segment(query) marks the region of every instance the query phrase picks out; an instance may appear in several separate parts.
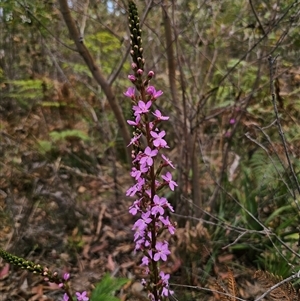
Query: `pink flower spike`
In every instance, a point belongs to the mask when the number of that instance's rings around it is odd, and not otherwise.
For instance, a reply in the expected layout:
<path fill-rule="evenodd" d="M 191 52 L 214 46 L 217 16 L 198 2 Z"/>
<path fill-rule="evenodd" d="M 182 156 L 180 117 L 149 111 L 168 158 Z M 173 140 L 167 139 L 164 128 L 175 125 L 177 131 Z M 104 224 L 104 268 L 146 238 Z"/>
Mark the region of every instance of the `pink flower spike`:
<path fill-rule="evenodd" d="M 167 120 L 170 118 L 167 116 L 163 116 L 159 110 L 155 110 L 154 114 L 153 112 L 152 114 L 157 117 L 158 120 Z"/>
<path fill-rule="evenodd" d="M 172 174 L 169 172 L 167 172 L 166 175 L 162 175 L 162 177 L 164 180 L 164 181 L 168 183 L 171 190 L 174 191 L 176 185 L 177 186 L 178 186 L 176 182 L 172 180 Z"/>
<path fill-rule="evenodd" d="M 85 291 L 82 293 L 76 292 L 76 297 L 78 301 L 87 301 L 90 299 L 86 296 L 87 292 Z"/>
<path fill-rule="evenodd" d="M 165 162 L 164 164 L 165 166 L 169 166 L 174 169 L 175 169 L 175 168 L 171 160 L 164 155 L 162 153 L 162 157 Z"/>
<path fill-rule="evenodd" d="M 125 93 L 123 94 L 126 96 L 132 99 L 135 97 L 135 88 L 133 87 L 129 87 Z"/>
<path fill-rule="evenodd" d="M 158 148 L 158 147 L 163 148 L 169 148 L 166 141 L 163 139 L 162 139 L 165 135 L 166 134 L 165 131 L 161 131 L 160 133 L 157 133 L 153 131 L 150 132 L 150 133 L 153 138 L 154 138 L 153 142 L 154 146 Z"/>

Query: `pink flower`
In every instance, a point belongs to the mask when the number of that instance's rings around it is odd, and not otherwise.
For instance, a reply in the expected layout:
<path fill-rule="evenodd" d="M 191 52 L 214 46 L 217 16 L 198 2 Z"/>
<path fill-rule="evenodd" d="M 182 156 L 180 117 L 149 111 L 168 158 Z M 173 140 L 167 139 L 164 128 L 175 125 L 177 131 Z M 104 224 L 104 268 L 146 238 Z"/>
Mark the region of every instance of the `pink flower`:
<path fill-rule="evenodd" d="M 133 99 L 135 96 L 135 88 L 133 87 L 128 87 L 127 91 L 123 94 L 128 97 Z"/>
<path fill-rule="evenodd" d="M 144 154 L 140 160 L 140 164 L 143 165 L 143 164 L 147 164 L 148 167 L 149 165 L 149 167 L 153 165 L 153 157 L 155 157 L 157 155 L 158 151 L 157 149 L 151 150 L 152 149 L 148 146 L 147 146 L 144 152 Z"/>
<path fill-rule="evenodd" d="M 139 178 L 137 183 L 129 188 L 126 192 L 126 196 L 133 196 L 139 191 L 140 191 L 145 183 L 145 179 L 143 178 Z"/>
<path fill-rule="evenodd" d="M 140 138 L 142 134 L 141 134 L 137 136 L 135 136 L 133 137 L 130 142 L 127 146 L 129 146 L 133 144 L 134 145 L 138 145 L 139 138 Z"/>
<path fill-rule="evenodd" d="M 87 301 L 90 299 L 86 296 L 87 292 L 85 291 L 82 293 L 76 292 L 76 297 L 78 301 Z"/>
<path fill-rule="evenodd" d="M 140 120 L 141 120 L 141 116 L 138 114 L 137 113 L 135 120 L 136 121 L 128 120 L 127 119 L 127 123 L 132 126 L 137 126 L 135 127 L 139 126 Z"/>
<path fill-rule="evenodd" d="M 145 255 L 142 259 L 142 265 L 148 266 L 150 262 L 149 258 L 146 256 Z"/>
<path fill-rule="evenodd" d="M 166 241 L 165 243 L 161 242 L 157 242 L 155 248 L 156 253 L 154 255 L 153 260 L 155 261 L 159 261 L 161 259 L 162 261 L 166 261 L 167 259 L 167 255 L 171 254 L 171 253 L 168 248 L 168 244 Z"/>
<path fill-rule="evenodd" d="M 174 291 L 169 289 L 170 288 L 164 287 L 163 288 L 161 295 L 164 297 L 168 297 L 167 296 L 175 294 L 174 293 Z"/>
<path fill-rule="evenodd" d="M 154 138 L 153 143 L 155 147 L 160 148 L 168 148 L 167 142 L 162 138 L 166 135 L 165 131 L 160 131 L 162 132 L 157 133 L 153 131 L 150 132 L 150 133 L 153 138 Z"/>
<path fill-rule="evenodd" d="M 129 213 L 133 214 L 131 215 L 136 215 L 138 211 L 139 213 L 140 209 L 140 200 L 136 200 L 129 208 Z"/>
<path fill-rule="evenodd" d="M 146 93 L 151 96 L 152 96 L 153 99 L 156 99 L 162 95 L 164 93 L 161 90 L 157 91 L 156 90 L 154 86 L 148 86 L 146 89 Z"/>
<path fill-rule="evenodd" d="M 144 101 L 140 100 L 138 101 L 138 105 L 133 106 L 134 114 L 136 117 L 139 114 L 144 114 L 148 113 L 150 108 L 152 104 L 152 101 L 148 101 L 146 104 Z"/>
<path fill-rule="evenodd" d="M 70 276 L 70 274 L 69 273 L 64 273 L 63 278 L 66 282 L 69 278 Z"/>
<path fill-rule="evenodd" d="M 168 283 L 170 276 L 169 274 L 166 274 L 162 271 L 160 271 L 159 275 L 164 283 L 164 284 L 168 284 Z"/>
<path fill-rule="evenodd" d="M 164 213 L 164 209 L 162 208 L 166 205 L 167 201 L 166 198 L 162 197 L 161 199 L 159 196 L 155 195 L 153 199 L 154 205 L 151 210 L 151 214 L 154 215 L 158 214 L 163 215 Z"/>
<path fill-rule="evenodd" d="M 167 120 L 170 118 L 167 116 L 163 116 L 159 110 L 155 110 L 154 114 L 153 112 L 152 114 L 157 117 L 158 120 Z"/>
<path fill-rule="evenodd" d="M 64 292 L 63 301 L 68 301 L 69 299 L 68 295 L 65 293 Z"/>
<path fill-rule="evenodd" d="M 143 231 L 147 228 L 148 224 L 152 221 L 152 218 L 150 218 L 150 213 L 148 210 L 147 212 L 142 214 L 142 218 L 138 219 L 135 223 L 133 227 L 133 229 L 140 229 L 138 230 Z"/>
<path fill-rule="evenodd" d="M 168 183 L 171 190 L 174 191 L 176 185 L 177 186 L 178 186 L 176 182 L 172 180 L 172 174 L 169 172 L 167 172 L 166 175 L 162 175 L 162 177 L 164 180 L 164 181 Z"/>
<path fill-rule="evenodd" d="M 163 225 L 167 227 L 171 235 L 175 234 L 175 228 L 171 223 L 168 216 L 167 217 L 161 216 L 160 215 L 159 219 L 163 224 Z"/>
<path fill-rule="evenodd" d="M 169 166 L 174 169 L 175 169 L 175 168 L 171 160 L 164 155 L 163 154 L 161 155 L 164 161 L 164 166 Z"/>
<path fill-rule="evenodd" d="M 134 167 L 133 167 L 131 172 L 130 175 L 137 180 L 141 177 L 142 173 L 142 171 L 137 169 Z M 143 171 L 145 172 L 148 171 L 148 168 L 143 167 Z"/>
<path fill-rule="evenodd" d="M 231 125 L 234 124 L 235 124 L 236 120 L 233 118 L 231 118 L 229 122 Z"/>

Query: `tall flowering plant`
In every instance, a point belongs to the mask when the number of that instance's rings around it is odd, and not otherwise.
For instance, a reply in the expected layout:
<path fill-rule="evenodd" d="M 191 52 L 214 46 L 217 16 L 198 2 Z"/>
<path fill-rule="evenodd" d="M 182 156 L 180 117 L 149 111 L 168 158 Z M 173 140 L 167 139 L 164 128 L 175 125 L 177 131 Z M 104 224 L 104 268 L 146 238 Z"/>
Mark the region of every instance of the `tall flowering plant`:
<path fill-rule="evenodd" d="M 162 114 L 158 109 L 154 110 L 153 107 L 154 102 L 164 93 L 161 90 L 157 91 L 154 86 L 149 84 L 154 75 L 153 71 L 148 72 L 148 76 L 144 76 L 144 63 L 141 33 L 139 26 L 139 19 L 136 6 L 133 1 L 129 1 L 129 23 L 131 42 L 132 69 L 134 74 L 127 76 L 134 86 L 128 88 L 124 95 L 131 99 L 133 104 L 133 119 L 127 121 L 129 125 L 133 127 L 133 136 L 128 146 L 132 146 L 132 169 L 130 174 L 136 183 L 127 190 L 126 195 L 132 197 L 137 197 L 128 210 L 133 215 L 138 217 L 133 226 L 135 247 L 135 251 L 141 251 L 143 255 L 141 262 L 147 276 L 142 282 L 148 291 L 149 299 L 154 301 L 165 300 L 169 295 L 173 293 L 169 288 L 169 281 L 170 275 L 160 270 L 160 262 L 165 262 L 170 252 L 168 242 L 160 238 L 163 231 L 167 230 L 173 235 L 175 232 L 175 227 L 167 215 L 168 211 L 174 211 L 171 205 L 166 198 L 161 195 L 163 188 L 167 187 L 173 191 L 177 185 L 172 178 L 172 174 L 165 168 L 174 169 L 173 163 L 160 151 L 169 147 L 165 138 L 166 132 L 160 129 L 160 125 L 170 118 Z"/>

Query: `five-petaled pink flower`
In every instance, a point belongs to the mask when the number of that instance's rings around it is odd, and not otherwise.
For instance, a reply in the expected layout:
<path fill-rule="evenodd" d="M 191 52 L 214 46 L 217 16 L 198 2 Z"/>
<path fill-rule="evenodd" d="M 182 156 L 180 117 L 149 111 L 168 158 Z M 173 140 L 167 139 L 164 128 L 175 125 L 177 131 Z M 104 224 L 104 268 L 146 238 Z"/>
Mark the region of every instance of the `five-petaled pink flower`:
<path fill-rule="evenodd" d="M 153 259 L 155 261 L 159 261 L 161 259 L 162 261 L 166 261 L 167 259 L 167 255 L 171 254 L 170 250 L 168 248 L 168 244 L 167 242 L 163 242 L 165 243 L 159 241 L 159 242 L 156 243 L 155 249 L 155 253 Z"/>
<path fill-rule="evenodd" d="M 133 229 L 137 229 L 137 228 L 141 230 L 142 231 L 144 231 L 147 227 L 147 226 L 152 220 L 152 218 L 150 216 L 150 212 L 148 211 L 144 213 L 143 213 L 140 219 L 138 219 L 135 223 L 133 227 Z"/>
<path fill-rule="evenodd" d="M 153 138 L 154 138 L 153 143 L 155 147 L 160 148 L 168 148 L 167 142 L 162 138 L 166 135 L 165 131 L 160 131 L 162 132 L 157 133 L 153 131 L 150 132 L 150 133 Z"/>
<path fill-rule="evenodd" d="M 157 195 L 155 195 L 153 199 L 154 205 L 151 210 L 151 214 L 155 215 L 158 214 L 163 215 L 164 213 L 164 208 L 167 203 L 167 199 L 163 197 L 161 198 Z"/>
<path fill-rule="evenodd" d="M 144 114 L 148 113 L 150 108 L 152 104 L 152 102 L 150 99 L 147 103 L 143 102 L 145 101 L 139 100 L 137 105 L 133 106 L 134 114 L 136 117 L 139 114 Z"/>
<path fill-rule="evenodd" d="M 140 160 L 140 164 L 143 165 L 145 164 L 150 167 L 151 166 L 153 165 L 153 157 L 155 157 L 157 155 L 158 151 L 157 149 L 151 150 L 151 149 L 148 145 L 145 150 L 143 155 Z"/>
<path fill-rule="evenodd" d="M 145 255 L 142 259 L 142 265 L 148 266 L 150 262 L 150 259 L 146 256 Z"/>
<path fill-rule="evenodd" d="M 166 175 L 162 175 L 162 177 L 164 180 L 164 181 L 168 183 L 171 190 L 174 191 L 175 186 L 178 186 L 176 182 L 172 180 L 172 174 L 169 172 L 167 172 Z"/>
<path fill-rule="evenodd" d="M 87 301 L 90 299 L 86 296 L 87 292 L 85 291 L 82 293 L 76 292 L 76 297 L 78 301 Z"/>

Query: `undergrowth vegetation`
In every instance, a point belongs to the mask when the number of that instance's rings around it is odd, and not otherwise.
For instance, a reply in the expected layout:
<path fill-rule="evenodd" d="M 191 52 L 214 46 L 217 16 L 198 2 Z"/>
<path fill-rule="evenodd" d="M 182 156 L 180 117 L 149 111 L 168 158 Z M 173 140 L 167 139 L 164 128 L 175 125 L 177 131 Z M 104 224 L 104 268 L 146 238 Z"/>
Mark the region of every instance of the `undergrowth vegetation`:
<path fill-rule="evenodd" d="M 5 300 L 62 300 L 62 287 L 70 299 L 78 292 L 77 300 L 133 300 L 164 299 L 170 293 L 170 300 L 233 300 L 238 297 L 244 300 L 263 300 L 266 290 L 272 300 L 298 300 L 299 244 L 300 192 L 299 177 L 300 135 L 299 126 L 300 114 L 299 23 L 300 5 L 298 1 L 208 1 L 140 1 L 136 3 L 140 14 L 139 26 L 143 31 L 140 49 L 146 64 L 136 70 L 129 58 L 132 38 L 128 30 L 128 3 L 124 1 L 29 1 L 0 1 L 1 38 L 0 43 L 0 171 L 0 239 L 3 258 L 28 270 L 35 270 L 47 280 L 44 286 L 33 277 L 2 262 L 0 271 L 2 292 Z M 138 197 L 151 198 L 135 210 L 148 219 L 146 208 L 157 206 L 153 199 L 160 191 L 159 201 L 167 200 L 162 208 L 174 209 L 157 219 L 154 224 L 162 223 L 159 231 L 164 247 L 168 246 L 168 260 L 159 264 L 153 263 L 147 277 L 144 272 L 156 244 L 137 246 L 132 228 L 139 219 L 127 213 L 133 201 L 126 194 L 137 172 L 132 170 L 132 130 L 135 137 L 143 133 L 136 155 L 148 147 L 162 151 L 176 168 L 170 176 L 158 160 L 152 173 L 150 161 L 133 166 L 144 170 L 145 183 L 154 182 L 151 194 L 145 186 Z M 152 100 L 149 120 L 136 107 L 140 98 L 146 103 Z M 268 290 L 284 279 L 289 281 L 281 290 Z M 136 76 L 129 78 L 137 90 L 128 90 L 128 75 L 134 70 Z M 162 189 L 169 182 L 177 184 L 167 191 Z M 52 274 L 47 276 L 41 267 L 48 267 Z M 169 117 L 168 122 L 160 124 L 160 117 Z M 128 120 L 136 124 L 134 129 L 128 126 Z M 226 299 L 222 293 L 231 295 L 232 299 Z M 170 231 L 171 224 L 177 231 Z M 136 119 L 141 113 L 142 121 Z M 143 82 L 138 76 L 143 74 Z M 162 90 L 162 95 L 154 94 Z"/>

